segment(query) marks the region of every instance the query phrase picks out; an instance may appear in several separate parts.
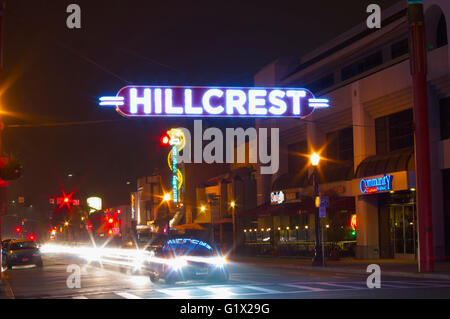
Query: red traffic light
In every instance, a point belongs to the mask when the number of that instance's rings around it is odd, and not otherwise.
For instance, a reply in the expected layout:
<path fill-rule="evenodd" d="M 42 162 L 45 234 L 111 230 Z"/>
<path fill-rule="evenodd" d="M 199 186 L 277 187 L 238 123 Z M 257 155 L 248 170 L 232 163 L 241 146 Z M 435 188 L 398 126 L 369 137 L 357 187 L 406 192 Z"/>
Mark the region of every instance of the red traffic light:
<path fill-rule="evenodd" d="M 68 203 L 69 202 L 69 198 L 67 197 L 65 197 L 64 200 L 65 203 Z"/>
<path fill-rule="evenodd" d="M 168 136 L 166 135 L 164 135 L 161 140 L 162 144 L 164 145 L 168 145 L 170 140 Z"/>
<path fill-rule="evenodd" d="M 16 233 L 20 233 L 22 231 L 21 227 L 16 227 L 15 230 Z"/>
<path fill-rule="evenodd" d="M 34 234 L 30 234 L 28 237 L 28 239 L 34 241 L 36 238 Z"/>

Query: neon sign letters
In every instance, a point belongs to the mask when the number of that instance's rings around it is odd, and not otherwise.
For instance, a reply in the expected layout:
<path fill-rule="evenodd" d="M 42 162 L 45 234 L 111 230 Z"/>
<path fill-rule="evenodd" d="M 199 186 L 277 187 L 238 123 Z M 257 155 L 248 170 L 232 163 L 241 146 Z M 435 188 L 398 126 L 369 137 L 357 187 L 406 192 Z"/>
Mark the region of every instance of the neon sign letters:
<path fill-rule="evenodd" d="M 309 90 L 301 88 L 238 88 L 229 87 L 225 88 L 209 87 L 177 87 L 155 86 L 126 86 L 119 90 L 116 96 L 108 96 L 100 97 L 99 106 L 114 106 L 121 115 L 129 117 L 143 116 L 154 117 L 171 116 L 234 117 L 238 116 L 247 117 L 305 117 L 311 114 L 315 108 L 329 108 L 329 100 L 324 98 L 316 98 Z"/>
<path fill-rule="evenodd" d="M 173 203 L 178 203 L 179 199 L 179 190 L 183 182 L 183 177 L 181 171 L 177 168 L 178 163 L 177 158 L 180 151 L 184 148 L 185 144 L 185 138 L 182 130 L 178 129 L 172 129 L 167 132 L 170 138 L 169 143 L 172 147 L 172 148 L 169 154 L 168 160 L 169 166 L 172 171 L 172 193 Z"/>
<path fill-rule="evenodd" d="M 376 192 L 392 190 L 392 184 L 393 176 L 391 175 L 384 175 L 383 173 L 383 176 L 378 178 L 366 179 L 361 179 L 360 183 L 360 187 L 361 193 L 366 194 L 376 193 Z"/>
<path fill-rule="evenodd" d="M 172 245 L 188 245 L 186 246 L 194 245 L 194 248 L 200 245 L 199 249 L 203 247 L 209 250 L 212 250 L 212 247 L 207 243 L 203 241 L 195 239 L 187 238 L 173 238 L 175 239 L 170 239 L 166 242 L 166 246 L 163 248 L 168 249 Z"/>

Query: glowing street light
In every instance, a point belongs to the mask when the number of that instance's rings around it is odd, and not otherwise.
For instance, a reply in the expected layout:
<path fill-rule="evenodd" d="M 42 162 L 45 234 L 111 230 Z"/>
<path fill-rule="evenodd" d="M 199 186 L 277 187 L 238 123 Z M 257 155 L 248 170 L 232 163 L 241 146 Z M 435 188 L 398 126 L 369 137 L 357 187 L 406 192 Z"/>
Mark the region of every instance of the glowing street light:
<path fill-rule="evenodd" d="M 235 212 L 235 208 L 236 204 L 235 201 L 231 201 L 230 204 L 231 209 L 232 207 L 232 217 L 233 235 L 233 248 L 236 247 L 236 225 Z"/>
<path fill-rule="evenodd" d="M 163 200 L 166 201 L 170 201 L 171 199 L 171 195 L 169 193 L 165 193 L 163 197 Z"/>
<path fill-rule="evenodd" d="M 311 163 L 313 166 L 317 166 L 318 165 L 321 158 L 320 157 L 317 153 L 314 153 L 310 155 L 310 159 Z"/>
<path fill-rule="evenodd" d="M 316 204 L 315 207 L 315 252 L 313 260 L 313 266 L 320 266 L 320 265 L 324 266 L 324 258 L 322 254 L 322 248 L 320 242 L 320 224 L 319 209 Z M 319 195 L 319 183 L 317 166 L 318 166 L 320 160 L 320 156 L 316 153 L 310 155 L 311 166 L 313 166 L 313 170 L 312 174 L 313 180 L 313 186 L 314 198 L 317 198 Z"/>
<path fill-rule="evenodd" d="M 202 205 L 200 209 L 202 211 L 200 212 L 205 212 L 206 208 L 206 207 Z"/>

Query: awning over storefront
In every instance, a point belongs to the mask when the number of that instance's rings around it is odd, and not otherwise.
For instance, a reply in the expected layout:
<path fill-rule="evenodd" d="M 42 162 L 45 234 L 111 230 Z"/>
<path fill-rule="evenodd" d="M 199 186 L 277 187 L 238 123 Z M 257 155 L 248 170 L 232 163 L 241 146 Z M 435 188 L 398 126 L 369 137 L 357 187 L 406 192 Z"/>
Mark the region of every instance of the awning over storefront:
<path fill-rule="evenodd" d="M 191 223 L 189 224 L 184 224 L 172 227 L 173 229 L 182 230 L 204 230 L 206 229 L 202 226 L 196 223 Z"/>
<path fill-rule="evenodd" d="M 407 149 L 405 150 L 397 151 L 382 155 L 375 155 L 367 158 L 361 162 L 358 166 L 355 176 L 357 178 L 361 178 L 371 176 L 402 171 L 415 171 L 414 153 L 414 149 Z"/>
<path fill-rule="evenodd" d="M 272 190 L 275 191 L 282 189 L 299 188 L 307 187 L 308 186 L 312 184 L 309 181 L 308 176 L 305 174 L 298 175 L 286 173 L 276 178 L 272 185 Z"/>
<path fill-rule="evenodd" d="M 215 224 L 221 224 L 232 223 L 232 218 L 224 218 L 217 220 L 213 220 L 212 223 Z"/>
<path fill-rule="evenodd" d="M 255 208 L 242 213 L 238 215 L 238 218 L 253 218 L 274 216 L 283 215 L 293 216 L 301 214 L 314 214 L 314 203 L 312 197 L 304 197 L 301 202 L 291 202 L 275 205 L 268 203 L 259 206 Z M 329 197 L 329 206 L 326 210 L 340 211 L 344 210 L 355 211 L 355 197 Z"/>
<path fill-rule="evenodd" d="M 330 161 L 325 164 L 319 168 L 319 183 L 329 183 L 339 181 L 352 180 L 354 177 L 354 171 L 353 162 L 332 162 Z M 305 188 L 312 185 L 312 181 L 311 177 L 308 177 L 307 172 L 300 174 L 295 174 L 287 173 L 280 176 L 273 182 L 272 187 L 272 191 L 275 191 L 284 189 L 301 188 Z"/>
<path fill-rule="evenodd" d="M 287 215 L 292 215 L 307 214 L 314 213 L 314 204 L 312 198 L 306 198 L 299 202 L 294 202 L 279 204 L 274 205 L 274 204 L 267 203 L 250 210 L 248 210 L 238 215 L 239 218 L 253 218 L 270 216 Z"/>

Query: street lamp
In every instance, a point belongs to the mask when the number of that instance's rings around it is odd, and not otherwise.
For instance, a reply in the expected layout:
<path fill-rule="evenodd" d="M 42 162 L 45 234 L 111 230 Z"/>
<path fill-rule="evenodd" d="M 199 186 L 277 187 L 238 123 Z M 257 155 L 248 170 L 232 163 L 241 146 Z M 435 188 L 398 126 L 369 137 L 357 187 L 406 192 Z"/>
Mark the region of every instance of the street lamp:
<path fill-rule="evenodd" d="M 320 227 L 319 208 L 314 204 L 315 218 L 315 253 L 313 259 L 312 266 L 319 266 L 323 265 L 322 249 L 320 241 Z M 313 181 L 314 199 L 319 196 L 319 189 L 318 174 L 317 167 L 320 161 L 320 157 L 316 152 L 310 155 L 311 164 L 313 167 L 313 171 L 312 175 L 313 177 Z"/>
<path fill-rule="evenodd" d="M 166 201 L 170 201 L 171 199 L 171 195 L 169 193 L 165 193 L 163 197 L 163 200 Z"/>
<path fill-rule="evenodd" d="M 233 251 L 235 250 L 236 246 L 236 227 L 235 212 L 235 208 L 236 204 L 235 201 L 231 201 L 230 204 L 230 206 L 232 210 L 232 214 L 233 232 Z"/>

